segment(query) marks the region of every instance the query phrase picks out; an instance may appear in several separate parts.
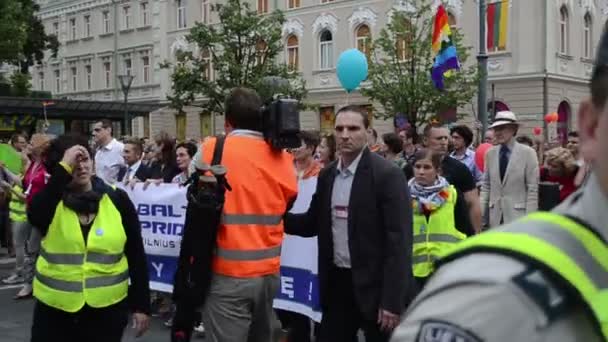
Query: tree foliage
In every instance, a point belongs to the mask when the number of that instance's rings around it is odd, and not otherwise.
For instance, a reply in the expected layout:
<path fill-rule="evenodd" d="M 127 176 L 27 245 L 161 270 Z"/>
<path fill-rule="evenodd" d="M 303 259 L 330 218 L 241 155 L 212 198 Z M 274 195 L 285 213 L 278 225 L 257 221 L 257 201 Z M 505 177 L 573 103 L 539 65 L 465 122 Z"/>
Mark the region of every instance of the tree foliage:
<path fill-rule="evenodd" d="M 289 81 L 289 89 L 281 89 L 283 94 L 288 94 L 295 99 L 302 99 L 306 94 L 304 81 L 295 73 L 289 71 L 288 66 L 277 60 L 283 50 L 282 26 L 285 21 L 283 14 L 278 11 L 265 15 L 259 15 L 246 0 L 229 0 L 222 4 L 213 4 L 210 9 L 219 16 L 219 23 L 210 25 L 197 22 L 186 37 L 189 48 L 177 51 L 175 63 L 163 63 L 162 68 L 171 68 L 172 93 L 167 96 L 171 103 L 171 107 L 181 111 L 183 106 L 191 104 L 196 100 L 202 98 L 201 106 L 206 113 L 223 113 L 225 98 L 233 87 L 244 86 L 256 89 L 265 100 L 271 96 L 269 87 L 264 83 L 264 78 L 270 76 L 281 77 Z"/>
<path fill-rule="evenodd" d="M 32 0 L 0 0 L 0 63 L 4 62 L 19 66 L 21 73 L 27 73 L 29 67 L 36 62 L 41 62 L 44 57 L 44 52 L 49 48 L 53 54 L 56 54 L 59 44 L 56 36 L 45 34 L 44 27 L 39 18 L 35 16 L 40 7 Z"/>
<path fill-rule="evenodd" d="M 437 115 L 451 109 L 459 108 L 468 103 L 475 94 L 478 80 L 476 65 L 465 66 L 470 54 L 471 47 L 463 46 L 463 38 L 456 28 L 452 28 L 453 40 L 457 48 L 461 69 L 445 78 L 445 89 L 441 92 L 434 87 L 430 75 L 434 59 L 431 48 L 434 14 L 428 1 L 416 0 L 411 2 L 415 10 L 411 12 L 395 12 L 389 22 L 372 44 L 372 61 L 369 67 L 369 86 L 362 89 L 362 93 L 367 96 L 374 102 L 381 104 L 384 110 L 379 116 L 386 118 L 391 118 L 398 114 L 403 114 L 414 128 L 435 118 L 440 120 Z"/>

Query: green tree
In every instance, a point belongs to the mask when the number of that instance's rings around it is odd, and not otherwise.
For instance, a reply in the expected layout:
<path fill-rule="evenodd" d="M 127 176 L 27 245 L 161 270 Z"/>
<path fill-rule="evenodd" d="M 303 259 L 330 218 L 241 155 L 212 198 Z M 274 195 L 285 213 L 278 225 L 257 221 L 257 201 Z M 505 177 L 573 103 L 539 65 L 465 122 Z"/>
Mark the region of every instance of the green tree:
<path fill-rule="evenodd" d="M 30 95 L 31 85 L 31 78 L 29 74 L 25 73 L 16 72 L 11 75 L 10 79 L 11 85 L 11 95 L 21 97 L 26 97 Z"/>
<path fill-rule="evenodd" d="M 445 89 L 441 92 L 434 87 L 430 75 L 434 59 L 431 48 L 434 14 L 428 1 L 416 0 L 411 2 L 414 10 L 410 12 L 396 11 L 387 25 L 372 44 L 372 61 L 369 66 L 368 87 L 362 88 L 362 93 L 381 105 L 384 111 L 375 115 L 385 118 L 391 118 L 400 113 L 406 116 L 410 125 L 417 128 L 433 119 L 441 120 L 437 115 L 447 110 L 459 108 L 468 103 L 475 94 L 478 80 L 476 65 L 465 66 L 470 54 L 471 47 L 463 46 L 463 38 L 456 28 L 452 28 L 453 39 L 461 65 L 460 71 L 452 72 L 445 80 Z"/>
<path fill-rule="evenodd" d="M 32 0 L 0 0 L 0 62 L 8 63 L 19 66 L 21 73 L 27 73 L 29 67 L 36 62 L 41 62 L 44 57 L 44 52 L 49 48 L 53 55 L 56 55 L 59 44 L 57 38 L 53 35 L 47 35 L 41 22 L 36 16 L 39 6 Z"/>
<path fill-rule="evenodd" d="M 181 112 L 183 106 L 191 104 L 197 99 L 202 98 L 201 106 L 206 113 L 223 113 L 225 99 L 232 88 L 240 86 L 250 87 L 257 90 L 263 98 L 267 99 L 272 94 L 263 79 L 270 76 L 281 77 L 289 81 L 290 86 L 283 88 L 282 93 L 300 100 L 306 95 L 305 84 L 298 74 L 290 71 L 285 63 L 278 61 L 278 57 L 283 50 L 282 26 L 285 21 L 284 15 L 278 11 L 265 15 L 259 15 L 246 0 L 229 0 L 222 4 L 213 4 L 211 10 L 218 13 L 219 23 L 210 25 L 197 23 L 185 38 L 190 47 L 177 52 L 175 63 L 164 62 L 162 67 L 172 69 L 172 93 L 167 96 L 173 108 Z"/>

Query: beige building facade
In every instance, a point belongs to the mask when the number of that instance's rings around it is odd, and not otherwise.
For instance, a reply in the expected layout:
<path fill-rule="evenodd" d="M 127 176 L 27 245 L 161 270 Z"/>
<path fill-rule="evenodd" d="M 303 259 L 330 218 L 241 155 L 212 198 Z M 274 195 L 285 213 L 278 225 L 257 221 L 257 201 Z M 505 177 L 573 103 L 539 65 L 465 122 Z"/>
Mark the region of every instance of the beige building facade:
<path fill-rule="evenodd" d="M 197 21 L 212 25 L 217 19 L 211 11 L 211 4 L 222 0 L 41 0 L 40 16 L 48 32 L 57 34 L 61 43 L 59 54 L 32 69 L 33 89 L 53 91 L 54 96 L 89 100 L 122 100 L 122 95 L 116 76 L 120 74 L 131 74 L 135 77 L 128 101 L 166 103 L 166 96 L 171 90 L 169 71 L 159 67 L 160 62 L 173 60 L 176 50 L 189 48 L 184 38 Z M 495 99 L 497 109 L 508 108 L 517 113 L 524 123 L 527 132 L 542 124 L 544 113 L 556 111 L 560 112 L 560 125 L 566 130 L 575 128 L 575 114 L 581 101 L 587 92 L 587 83 L 591 72 L 595 46 L 604 27 L 608 5 L 606 0 L 504 0 L 508 5 L 502 14 L 506 24 L 506 44 L 489 52 L 488 100 Z M 261 12 L 283 9 L 287 18 L 283 31 L 285 42 L 284 62 L 292 63 L 306 82 L 309 92 L 308 102 L 320 105 L 320 111 L 302 113 L 302 128 L 330 130 L 332 113 L 346 103 L 370 105 L 369 101 L 358 93 L 347 96 L 340 86 L 335 73 L 338 56 L 342 51 L 361 46 L 362 40 L 377 37 L 393 11 L 410 11 L 413 5 L 406 0 L 251 0 L 252 4 Z M 162 108 L 148 117 L 134 119 L 134 134 L 145 137 L 163 129 L 181 138 L 197 138 L 223 131 L 223 120 L 221 116 L 202 115 L 197 107 L 187 107 L 185 116 L 178 116 L 170 108 Z M 470 63 L 474 63 L 479 44 L 479 18 L 477 0 L 444 0 L 452 23 L 464 33 L 466 44 L 473 48 Z M 374 119 L 372 124 L 380 133 L 392 130 L 392 122 Z M 475 113 L 474 108 L 461 108 L 464 113 Z M 429 0 L 435 7 L 439 1 Z"/>

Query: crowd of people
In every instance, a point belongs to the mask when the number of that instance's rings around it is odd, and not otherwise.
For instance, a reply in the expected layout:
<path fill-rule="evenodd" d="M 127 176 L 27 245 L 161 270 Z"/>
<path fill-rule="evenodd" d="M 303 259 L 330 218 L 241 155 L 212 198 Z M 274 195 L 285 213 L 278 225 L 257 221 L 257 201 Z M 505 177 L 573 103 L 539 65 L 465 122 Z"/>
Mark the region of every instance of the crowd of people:
<path fill-rule="evenodd" d="M 412 256 L 411 265 L 417 289 L 421 289 L 434 269 L 434 261 L 446 247 L 491 227 L 510 222 L 539 208 L 539 189 L 542 209 L 550 209 L 569 196 L 583 181 L 588 168 L 579 156 L 577 132 L 571 132 L 564 147 L 552 147 L 518 134 L 519 124 L 513 112 L 500 112 L 486 135 L 485 142 L 499 147 L 485 151 L 481 159 L 476 154 L 474 140 L 475 134 L 467 125 L 446 126 L 435 123 L 428 124 L 421 133 L 410 127 L 383 134 L 378 142 L 377 132 L 364 119 L 359 142 L 350 137 L 341 143 L 339 114 L 336 119 L 336 132 L 325 134 L 307 130 L 300 134 L 301 147 L 289 150 L 294 160 L 294 171 L 298 179 L 320 176 L 321 169 L 333 166 L 339 170 L 347 155 L 354 153 L 349 176 L 358 171 L 357 164 L 363 150 L 389 161 L 400 169 L 407 184 L 382 187 L 384 196 L 390 196 L 390 189 L 403 188 L 411 214 L 402 223 L 411 223 L 413 239 L 403 245 L 411 244 Z M 114 139 L 111 121 L 101 120 L 94 124 L 89 150 L 94 161 L 93 173 L 107 184 L 122 183 L 132 187 L 141 182 L 145 190 L 162 183 L 185 183 L 192 171 L 192 160 L 200 157 L 196 141 L 178 142 L 163 131 L 152 139 L 126 138 L 120 140 Z M 48 164 L 43 161 L 54 137 L 38 133 L 29 138 L 23 134 L 15 134 L 9 142 L 22 157 L 21 172 L 12 172 L 3 166 L 1 184 L 6 212 L 4 241 L 16 258 L 15 272 L 1 282 L 8 284 L 25 284 L 14 298 L 21 299 L 31 297 L 36 256 L 39 252 L 41 235 L 34 222 L 28 221 L 25 208 L 31 205 L 32 198 L 44 188 L 51 176 Z M 311 334 L 309 319 L 283 311 L 279 316 L 290 332 L 290 341 L 301 341 Z M 168 318 L 166 325 L 171 326 L 171 300 L 168 294 L 153 293 L 151 311 Z M 353 198 L 347 191 L 341 198 L 330 196 L 331 208 L 348 208 Z M 339 273 L 336 280 L 345 282 L 340 288 L 353 287 L 352 281 L 345 280 L 353 275 Z M 343 248 L 346 252 L 352 239 L 333 242 L 333 249 Z M 355 105 L 338 112 L 355 113 L 351 120 L 356 122 L 359 110 Z M 287 225 L 287 232 L 308 236 L 317 234 L 298 231 Z M 200 321 L 195 330 L 203 334 L 204 326 Z M 347 176 L 342 187 L 354 186 Z M 348 211 L 333 215 L 348 217 Z M 325 223 L 336 225 L 336 218 Z M 368 201 L 369 194 L 359 194 Z M 538 188 L 539 184 L 552 185 Z M 345 336 L 333 335 L 340 340 Z M 343 308 L 344 302 L 335 304 Z M 341 184 L 336 179 L 334 187 Z"/>

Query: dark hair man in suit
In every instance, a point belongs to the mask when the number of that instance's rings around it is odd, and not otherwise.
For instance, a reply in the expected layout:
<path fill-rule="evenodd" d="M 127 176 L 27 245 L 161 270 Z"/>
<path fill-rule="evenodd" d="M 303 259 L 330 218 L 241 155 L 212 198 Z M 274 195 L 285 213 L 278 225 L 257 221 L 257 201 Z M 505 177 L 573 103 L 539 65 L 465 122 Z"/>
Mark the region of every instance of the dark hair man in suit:
<path fill-rule="evenodd" d="M 387 342 L 390 333 L 399 321 L 399 317 L 405 306 L 412 284 L 412 214 L 407 184 L 402 171 L 391 162 L 369 151 L 366 133 L 370 123 L 366 111 L 357 106 L 347 106 L 337 111 L 335 123 L 335 135 L 340 158 L 326 166 L 319 175 L 316 192 L 306 214 L 288 214 L 286 218 L 286 232 L 302 236 L 318 236 L 318 244 L 320 297 L 323 315 L 319 342 L 354 341 L 359 328 L 363 330 L 368 342 Z"/>
<path fill-rule="evenodd" d="M 141 141 L 137 139 L 132 139 L 125 142 L 123 153 L 123 157 L 126 164 L 125 166 L 121 168 L 118 174 L 118 181 L 122 182 L 143 181 L 147 180 L 150 177 L 149 167 L 141 163 L 143 148 Z"/>

